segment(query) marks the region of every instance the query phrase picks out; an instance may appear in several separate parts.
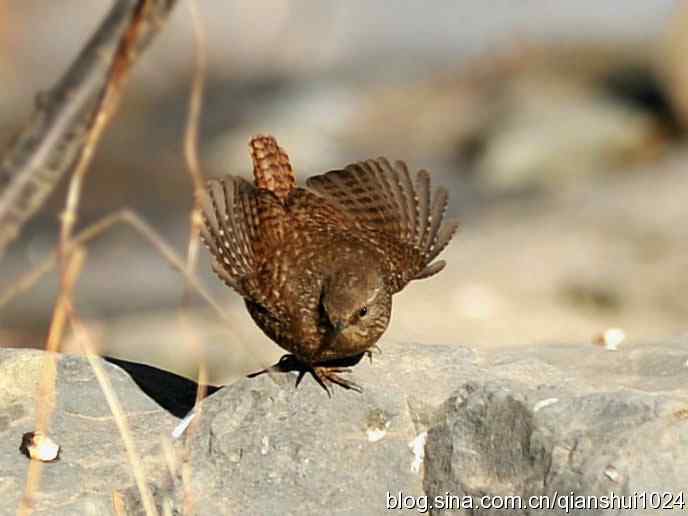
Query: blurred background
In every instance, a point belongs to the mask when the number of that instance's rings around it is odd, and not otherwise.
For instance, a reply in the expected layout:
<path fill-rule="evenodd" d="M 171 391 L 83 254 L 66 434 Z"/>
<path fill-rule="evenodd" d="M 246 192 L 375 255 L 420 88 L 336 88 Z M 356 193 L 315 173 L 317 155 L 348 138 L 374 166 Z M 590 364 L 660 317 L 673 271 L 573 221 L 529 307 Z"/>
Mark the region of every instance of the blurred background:
<path fill-rule="evenodd" d="M 451 345 L 460 344 L 491 352 L 520 346 L 595 343 L 608 328 L 621 328 L 629 341 L 645 342 L 686 332 L 688 313 L 688 224 L 688 149 L 684 135 L 688 122 L 688 6 L 667 0 L 548 2 L 538 1 L 373 3 L 359 0 L 342 3 L 276 0 L 255 1 L 198 1 L 207 33 L 209 64 L 202 120 L 200 153 L 205 176 L 251 173 L 247 142 L 256 133 L 273 133 L 290 155 L 300 179 L 362 159 L 382 155 L 433 171 L 433 181 L 450 189 L 450 214 L 463 222 L 460 231 L 443 256 L 449 264 L 439 277 L 412 284 L 395 299 L 392 323 L 384 339 Z M 209 358 L 211 381 L 218 384 L 273 361 L 283 353 L 252 324 L 239 297 L 211 275 L 207 254 L 202 250 L 198 273 L 203 283 L 232 316 L 232 324 L 220 320 L 197 295 L 183 308 L 184 279 L 130 228 L 119 226 L 92 242 L 75 294 L 78 310 L 93 328 L 103 353 L 193 375 L 201 353 Z M 137 64 L 122 107 L 102 141 L 84 189 L 80 228 L 121 207 L 131 207 L 152 224 L 181 255 L 185 254 L 192 189 L 183 156 L 183 138 L 193 61 L 192 35 L 187 0 L 180 0 L 170 23 Z M 4 1 L 0 7 L 0 144 L 6 146 L 31 113 L 36 94 L 53 85 L 110 8 L 106 0 Z M 43 348 L 57 290 L 57 275 L 51 271 L 38 285 L 0 308 L 0 346 Z M 0 293 L 45 258 L 58 240 L 58 215 L 65 203 L 65 180 L 42 210 L 26 227 L 0 264 Z M 190 339 L 204 344 L 202 352 L 189 349 Z M 64 349 L 78 352 L 69 336 Z"/>

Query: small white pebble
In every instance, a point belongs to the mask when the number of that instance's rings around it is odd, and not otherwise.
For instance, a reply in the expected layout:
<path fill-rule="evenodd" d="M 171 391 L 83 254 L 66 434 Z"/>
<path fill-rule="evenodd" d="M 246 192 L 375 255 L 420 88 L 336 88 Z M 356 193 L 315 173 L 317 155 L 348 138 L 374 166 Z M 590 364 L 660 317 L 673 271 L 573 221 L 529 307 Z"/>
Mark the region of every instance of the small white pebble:
<path fill-rule="evenodd" d="M 409 447 L 414 455 L 414 459 L 412 463 L 410 468 L 412 473 L 419 473 L 422 464 L 424 459 L 424 450 L 427 437 L 427 432 L 425 431 L 417 435 L 416 438 L 409 443 Z"/>
<path fill-rule="evenodd" d="M 559 401 L 558 398 L 547 398 L 549 399 L 544 399 L 539 401 L 535 404 L 533 408 L 533 412 L 537 412 L 543 408 L 556 403 Z"/>
<path fill-rule="evenodd" d="M 616 328 L 611 328 L 604 332 L 605 344 L 605 348 L 609 350 L 614 350 L 618 349 L 619 345 L 625 340 L 625 333 L 622 329 Z"/>
<path fill-rule="evenodd" d="M 261 449 L 260 451 L 261 455 L 265 455 L 268 453 L 269 449 L 269 437 L 265 435 L 262 439 L 261 444 Z"/>
<path fill-rule="evenodd" d="M 43 462 L 51 462 L 58 459 L 60 451 L 60 446 L 49 437 L 40 432 L 29 432 L 23 435 L 21 445 L 19 449 L 23 453 L 28 457 L 35 460 L 39 460 Z"/>
<path fill-rule="evenodd" d="M 382 439 L 386 434 L 386 429 L 375 428 L 373 429 L 368 429 L 367 432 L 367 437 L 369 442 L 376 442 Z"/>
<path fill-rule="evenodd" d="M 618 328 L 608 328 L 604 333 L 597 335 L 594 339 L 594 343 L 598 345 L 602 346 L 607 350 L 614 351 L 618 349 L 620 345 L 626 338 L 625 333 L 622 329 Z"/>
<path fill-rule="evenodd" d="M 610 465 L 605 469 L 604 473 L 607 478 L 613 482 L 617 483 L 621 477 L 621 474 L 617 471 L 615 467 Z"/>

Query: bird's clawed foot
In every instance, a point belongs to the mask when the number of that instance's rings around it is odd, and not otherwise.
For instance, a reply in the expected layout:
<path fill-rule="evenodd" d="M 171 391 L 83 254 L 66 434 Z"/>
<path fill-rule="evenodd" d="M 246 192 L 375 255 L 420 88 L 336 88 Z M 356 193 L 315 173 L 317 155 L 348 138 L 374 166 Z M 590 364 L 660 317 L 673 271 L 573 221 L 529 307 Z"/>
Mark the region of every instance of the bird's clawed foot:
<path fill-rule="evenodd" d="M 359 385 L 352 381 L 342 377 L 341 374 L 351 373 L 351 369 L 340 364 L 336 361 L 311 366 L 299 361 L 294 355 L 286 354 L 273 366 L 257 372 L 247 375 L 250 379 L 265 373 L 280 372 L 298 371 L 298 375 L 296 385 L 298 387 L 306 373 L 310 373 L 316 381 L 327 393 L 330 398 L 332 395 L 332 385 L 338 385 L 348 390 L 352 390 L 361 393 L 362 389 Z"/>
<path fill-rule="evenodd" d="M 317 366 L 311 369 L 311 373 L 318 383 L 327 393 L 330 398 L 331 396 L 331 385 L 338 385 L 348 390 L 353 390 L 356 392 L 361 393 L 362 389 L 359 385 L 352 381 L 344 378 L 339 374 L 344 374 L 351 373 L 351 369 L 344 367 L 335 367 Z M 301 372 L 297 381 L 297 386 L 303 376 L 306 372 Z"/>

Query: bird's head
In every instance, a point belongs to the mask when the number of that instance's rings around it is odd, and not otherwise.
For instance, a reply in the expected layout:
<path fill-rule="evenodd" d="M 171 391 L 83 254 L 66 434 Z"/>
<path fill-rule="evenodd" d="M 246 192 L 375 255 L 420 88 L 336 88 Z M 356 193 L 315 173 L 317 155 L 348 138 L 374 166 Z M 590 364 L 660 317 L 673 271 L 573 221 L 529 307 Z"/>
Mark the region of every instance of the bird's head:
<path fill-rule="evenodd" d="M 331 327 L 330 333 L 337 343 L 358 353 L 365 351 L 377 341 L 387 328 L 391 312 L 391 295 L 385 285 L 381 274 L 374 268 L 361 263 L 339 268 L 327 278 L 323 286 L 322 297 L 322 306 Z"/>

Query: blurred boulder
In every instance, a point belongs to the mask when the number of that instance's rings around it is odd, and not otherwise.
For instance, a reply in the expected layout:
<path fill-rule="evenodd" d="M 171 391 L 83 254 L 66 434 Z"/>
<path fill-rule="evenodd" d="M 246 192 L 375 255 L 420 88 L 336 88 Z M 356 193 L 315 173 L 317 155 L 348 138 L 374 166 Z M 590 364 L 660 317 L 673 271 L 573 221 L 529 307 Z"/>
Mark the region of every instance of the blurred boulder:
<path fill-rule="evenodd" d="M 435 75 L 414 84 L 391 84 L 378 88 L 365 98 L 342 139 L 353 141 L 356 147 L 375 146 L 426 163 L 440 163 L 443 169 L 454 169 L 470 175 L 490 193 L 556 185 L 570 185 L 586 176 L 603 175 L 653 161 L 662 155 L 676 134 L 676 113 L 668 94 L 653 65 L 654 48 L 631 43 L 614 45 L 590 42 L 577 44 L 513 44 L 493 53 L 474 58 L 453 71 Z"/>
<path fill-rule="evenodd" d="M 521 189 L 534 186 L 551 187 L 583 180 L 588 176 L 622 171 L 659 156 L 664 144 L 660 123 L 653 114 L 586 88 L 577 88 L 553 78 L 528 77 L 513 85 L 508 105 L 484 135 L 483 150 L 474 163 L 480 182 L 487 188 L 500 191 Z"/>

